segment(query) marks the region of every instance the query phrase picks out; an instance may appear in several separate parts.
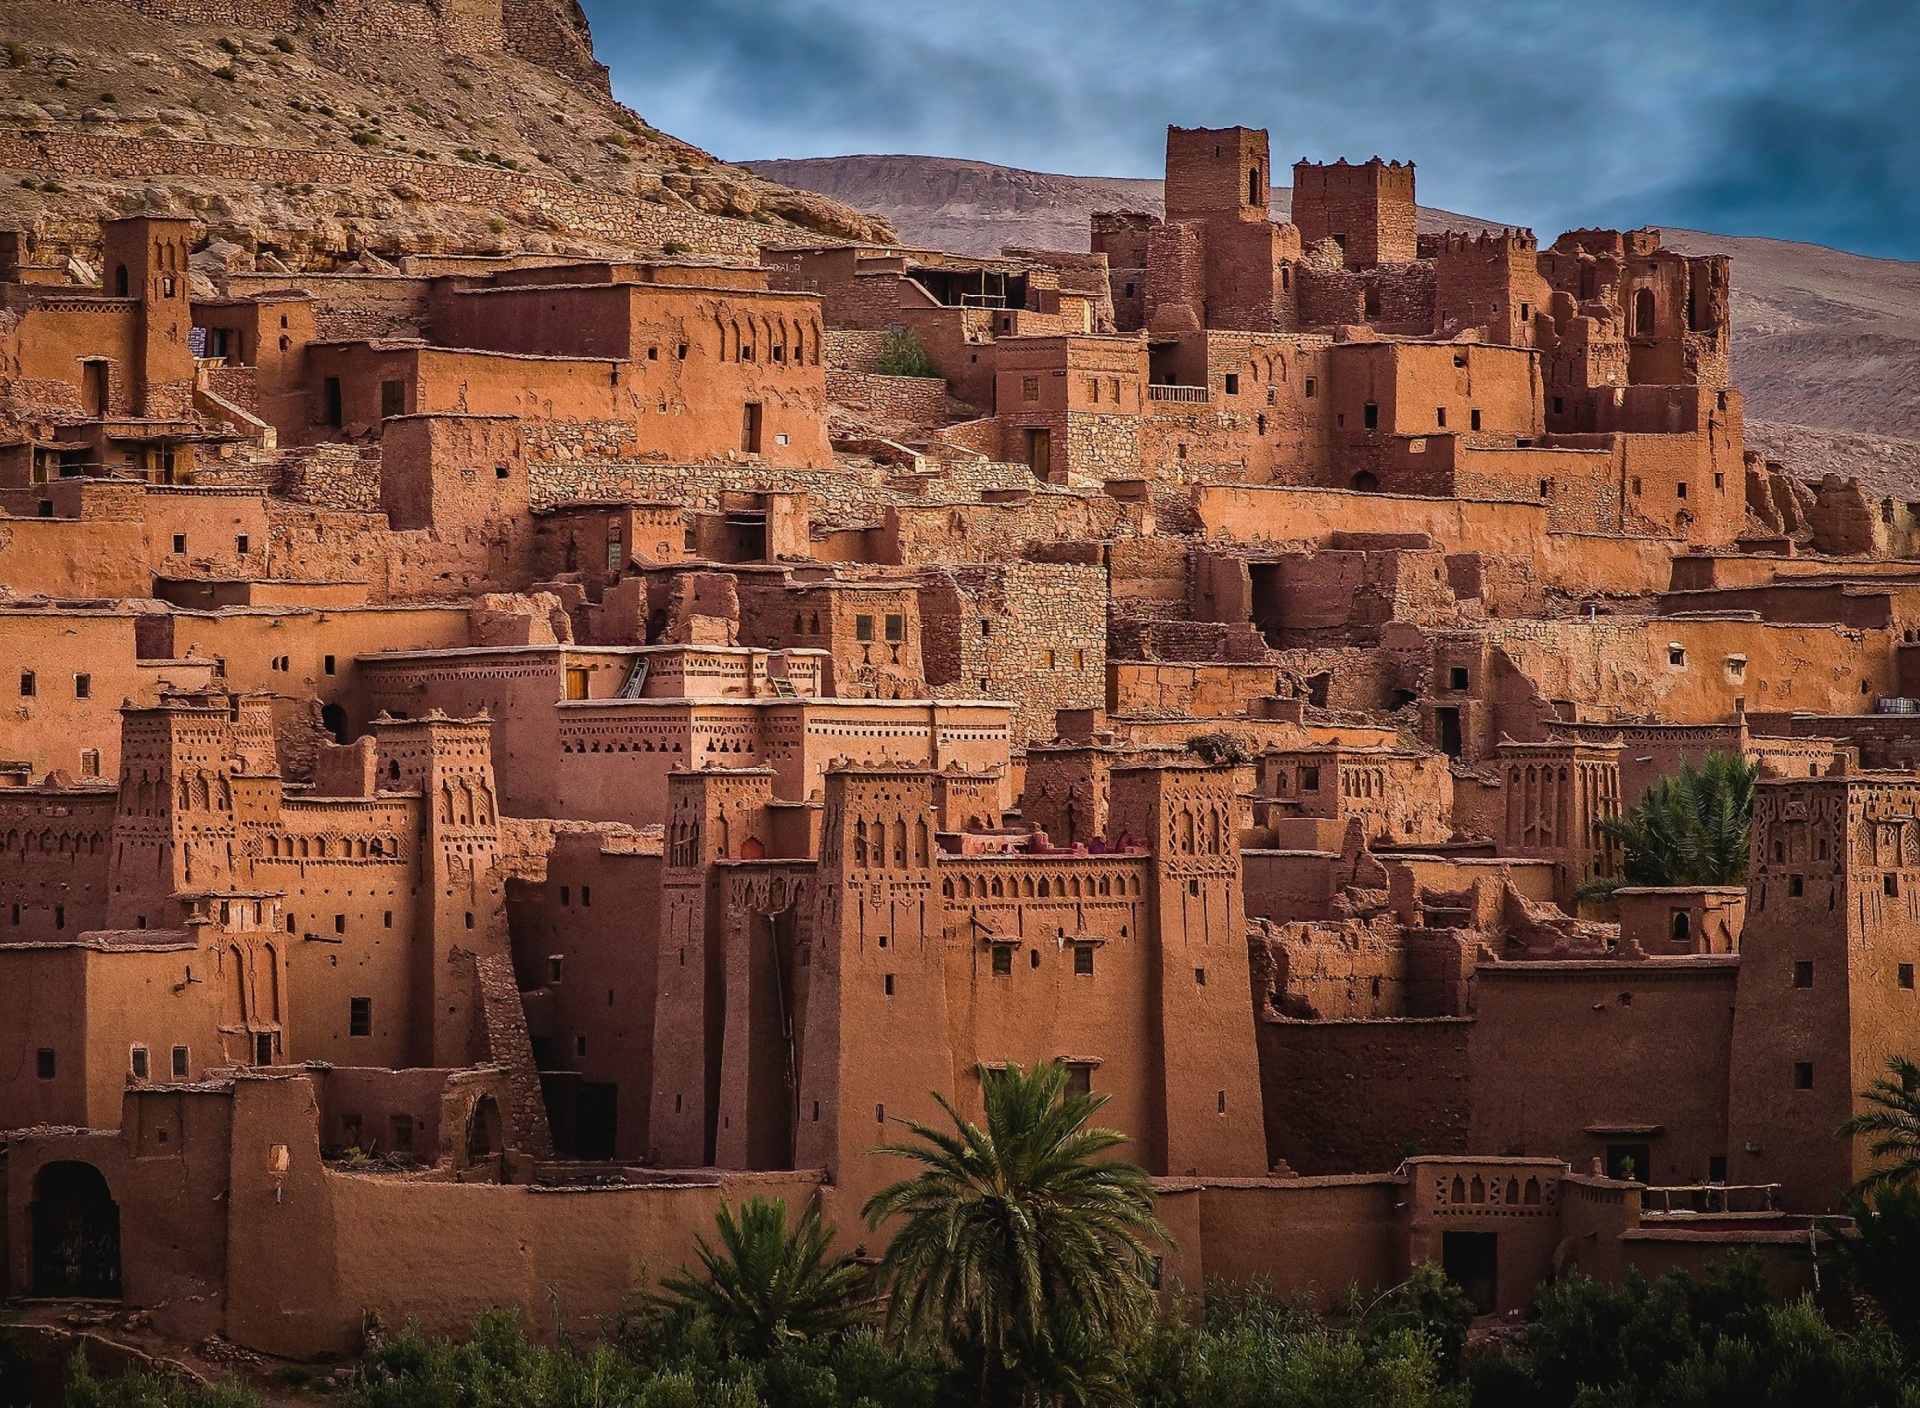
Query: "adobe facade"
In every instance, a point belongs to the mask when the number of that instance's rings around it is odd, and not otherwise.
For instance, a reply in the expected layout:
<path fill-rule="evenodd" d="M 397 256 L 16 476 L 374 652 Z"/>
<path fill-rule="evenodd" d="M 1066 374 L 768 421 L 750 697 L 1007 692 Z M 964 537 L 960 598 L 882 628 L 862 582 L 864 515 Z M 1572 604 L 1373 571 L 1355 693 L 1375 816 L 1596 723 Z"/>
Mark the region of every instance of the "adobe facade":
<path fill-rule="evenodd" d="M 1298 163 L 1291 223 L 1273 221 L 1268 135 L 1242 128 L 1169 132 L 1166 215 L 1098 214 L 1086 251 L 1009 250 L 994 258 L 786 237 L 647 260 L 421 256 L 390 272 L 189 275 L 204 231 L 186 219 L 111 220 L 98 284 L 75 283 L 63 247 L 0 238 L 0 1249 L 9 1294 L 119 1298 L 167 1333 L 297 1358 L 356 1352 L 367 1312 L 453 1332 L 474 1313 L 557 1279 L 580 1329 L 684 1258 L 723 1200 L 815 1197 L 851 1245 L 865 1196 L 900 1171 L 867 1152 L 947 1099 L 973 1113 L 996 1065 L 1060 1060 L 1157 1181 L 1179 1282 L 1256 1277 L 1328 1300 L 1438 1259 L 1486 1309 L 1515 1309 L 1555 1270 L 1692 1267 L 1736 1244 L 1785 1257 L 1865 1163 L 1834 1131 L 1889 1056 L 1916 1050 L 1920 629 L 1911 509 L 1750 456 L 1728 367 L 1728 261 L 1667 251 L 1655 230 L 1420 234 L 1411 162 Z M 1709 748 L 1747 755 L 1762 772 L 1745 887 L 1629 887 L 1599 908 L 1580 893 L 1622 866 L 1601 825 Z M 566 57 L 566 7 L 513 3 L 417 8 L 439 39 Z M 932 375 L 895 375 L 899 333 L 917 338 Z"/>

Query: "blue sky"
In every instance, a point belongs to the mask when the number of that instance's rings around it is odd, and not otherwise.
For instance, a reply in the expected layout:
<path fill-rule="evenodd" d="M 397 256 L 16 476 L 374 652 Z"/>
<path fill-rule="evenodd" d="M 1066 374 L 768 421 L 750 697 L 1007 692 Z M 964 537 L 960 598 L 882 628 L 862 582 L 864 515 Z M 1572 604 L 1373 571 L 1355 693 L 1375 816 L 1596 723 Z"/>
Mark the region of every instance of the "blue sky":
<path fill-rule="evenodd" d="M 583 0 L 618 95 L 658 126 L 732 160 L 877 152 L 957 156 L 1082 175 L 1159 175 L 1166 124 L 1267 126 L 1278 173 L 1296 159 L 1396 157 L 1417 161 L 1421 203 L 1531 226 L 1545 236 L 1573 226 L 1661 224 L 1818 242 L 1870 254 L 1920 259 L 1920 0 L 1103 0 Z"/>

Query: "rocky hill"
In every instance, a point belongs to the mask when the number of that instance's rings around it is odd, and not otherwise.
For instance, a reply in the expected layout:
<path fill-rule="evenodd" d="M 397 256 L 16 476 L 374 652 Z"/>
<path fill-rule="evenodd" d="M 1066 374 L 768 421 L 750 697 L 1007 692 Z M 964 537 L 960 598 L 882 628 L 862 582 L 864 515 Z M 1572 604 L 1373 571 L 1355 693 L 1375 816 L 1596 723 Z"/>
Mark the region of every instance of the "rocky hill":
<path fill-rule="evenodd" d="M 1862 257 L 1806 244 L 1668 230 L 1667 242 L 1688 253 L 1726 252 L 1733 257 L 1734 378 L 1746 395 L 1749 444 L 1804 474 L 1853 473 L 1878 493 L 1920 498 L 1920 264 Z M 1097 209 L 1160 210 L 1161 182 L 1152 179 L 1089 178 L 1029 172 L 969 161 L 905 156 L 852 156 L 748 163 L 761 175 L 891 218 L 907 242 L 988 254 L 1007 244 L 1085 250 L 1088 214 Z M 1480 229 L 1487 221 L 1423 208 L 1422 229 Z M 1282 219 L 1290 209 L 1290 190 L 1274 189 L 1274 211 Z"/>
<path fill-rule="evenodd" d="M 816 193 L 792 191 L 658 131 L 613 99 L 574 0 L 0 0 L 0 225 L 31 229 L 43 242 L 84 254 L 102 214 L 147 209 L 193 216 L 217 240 L 296 269 L 330 269 L 417 253 L 745 253 L 779 231 L 865 239 L 890 239 L 890 226 Z"/>

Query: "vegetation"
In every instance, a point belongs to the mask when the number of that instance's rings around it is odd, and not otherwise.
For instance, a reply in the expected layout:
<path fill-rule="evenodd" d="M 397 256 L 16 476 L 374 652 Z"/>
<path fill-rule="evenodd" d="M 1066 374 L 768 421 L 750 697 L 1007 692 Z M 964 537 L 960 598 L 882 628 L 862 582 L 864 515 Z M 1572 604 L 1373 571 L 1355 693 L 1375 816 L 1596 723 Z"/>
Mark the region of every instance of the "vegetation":
<path fill-rule="evenodd" d="M 271 42 L 274 48 L 285 55 L 295 52 L 295 43 L 290 36 L 282 34 L 275 36 Z"/>
<path fill-rule="evenodd" d="M 1604 898 L 1623 886 L 1744 886 L 1747 876 L 1756 767 L 1742 755 L 1708 750 L 1697 770 L 1684 758 L 1679 772 L 1656 781 L 1637 805 L 1621 817 L 1602 820 L 1598 828 L 1624 848 L 1624 875 L 1595 882 L 1581 890 L 1581 898 Z"/>
<path fill-rule="evenodd" d="M 917 335 L 908 329 L 897 328 L 887 332 L 876 361 L 879 375 L 924 378 L 939 378 L 940 373 Z"/>
<path fill-rule="evenodd" d="M 1842 1138 L 1870 1137 L 1870 1154 L 1881 1163 L 1862 1180 L 1858 1192 L 1868 1192 L 1896 1185 L 1912 1186 L 1920 1176 L 1920 1064 L 1898 1054 L 1888 1060 L 1889 1075 L 1875 1080 L 1859 1097 L 1870 1107 L 1857 1113 L 1843 1124 L 1839 1132 Z"/>
<path fill-rule="evenodd" d="M 813 1203 L 790 1229 L 784 1201 L 753 1198 L 737 1214 L 724 1204 L 717 1213 L 718 1249 L 698 1238 L 696 1252 L 703 1270 L 699 1276 L 684 1268 L 665 1278 L 664 1288 L 675 1301 L 706 1317 L 730 1351 L 762 1360 L 787 1343 L 822 1338 L 867 1321 L 869 1313 L 859 1294 L 863 1275 L 850 1256 L 831 1254 L 833 1235 L 823 1224 Z"/>
<path fill-rule="evenodd" d="M 10 68 L 25 68 L 32 62 L 32 56 L 29 50 L 17 41 L 7 40 L 3 46 Z"/>
<path fill-rule="evenodd" d="M 1762 1408 L 1920 1408 L 1920 1388 L 1894 1337 L 1872 1326 L 1850 1335 L 1835 1328 L 1806 1298 L 1782 1306 L 1771 1301 L 1759 1261 L 1749 1258 L 1712 1270 L 1697 1282 L 1678 1270 L 1651 1281 L 1634 1272 L 1616 1286 L 1573 1274 L 1542 1289 L 1515 1356 L 1475 1358 L 1468 1366 L 1474 1408 Z"/>
<path fill-rule="evenodd" d="M 880 1275 L 889 1296 L 888 1328 L 925 1342 L 939 1336 L 978 1374 L 981 1403 L 1049 1401 L 1064 1374 L 1107 1374 L 1100 1360 L 1149 1321 L 1158 1267 L 1150 1242 L 1172 1245 L 1153 1212 L 1153 1193 L 1145 1170 L 1107 1155 L 1127 1140 L 1115 1130 L 1088 1125 L 1108 1096 L 1069 1091 L 1067 1067 L 1055 1062 L 1000 1070 L 979 1066 L 986 1120 L 984 1130 L 936 1095 L 953 1128 L 906 1121 L 912 1138 L 874 1151 L 919 1163 L 921 1171 L 874 1194 L 864 1209 L 871 1226 L 895 1225 Z"/>
<path fill-rule="evenodd" d="M 263 1408 L 259 1397 L 245 1387 L 233 1382 L 207 1386 L 189 1378 L 148 1374 L 129 1374 L 101 1380 L 93 1375 L 84 1353 L 76 1351 L 69 1362 L 64 1399 L 65 1408 Z"/>

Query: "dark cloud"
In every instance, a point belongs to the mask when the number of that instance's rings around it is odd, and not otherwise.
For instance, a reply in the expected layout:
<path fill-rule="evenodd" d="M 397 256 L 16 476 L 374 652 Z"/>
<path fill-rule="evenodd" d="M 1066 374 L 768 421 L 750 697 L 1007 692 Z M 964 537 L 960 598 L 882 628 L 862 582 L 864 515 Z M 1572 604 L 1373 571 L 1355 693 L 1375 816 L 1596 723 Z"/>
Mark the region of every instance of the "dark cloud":
<path fill-rule="evenodd" d="M 1418 0 L 585 0 L 618 93 L 661 127 L 734 159 L 888 151 L 952 155 L 1077 174 L 1158 175 L 1165 125 L 1249 124 L 1272 130 L 1276 162 L 1378 154 L 1416 160 L 1423 202 L 1553 232 L 1576 225 L 1660 223 L 1817 241 L 1873 253 L 1920 257 L 1919 29 L 1910 0 Z"/>

